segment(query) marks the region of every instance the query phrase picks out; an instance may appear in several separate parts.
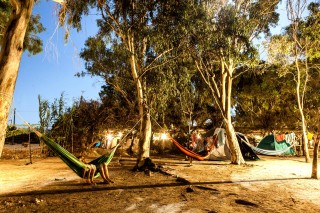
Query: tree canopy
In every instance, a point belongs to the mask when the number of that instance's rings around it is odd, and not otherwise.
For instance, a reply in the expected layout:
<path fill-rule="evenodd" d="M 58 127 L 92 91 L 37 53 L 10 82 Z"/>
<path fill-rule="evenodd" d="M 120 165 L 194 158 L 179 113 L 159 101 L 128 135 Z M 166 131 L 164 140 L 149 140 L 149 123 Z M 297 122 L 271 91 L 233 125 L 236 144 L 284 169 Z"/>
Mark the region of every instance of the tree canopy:
<path fill-rule="evenodd" d="M 309 15 L 304 19 L 299 19 L 295 38 L 293 34 L 294 22 L 288 26 L 283 34 L 270 36 L 270 28 L 276 25 L 280 17 L 276 10 L 280 0 L 264 1 L 230 1 L 226 2 L 216 1 L 162 1 L 158 0 L 146 1 L 84 1 L 66 0 L 61 2 L 59 13 L 59 24 L 67 26 L 66 37 L 70 36 L 69 28 L 82 29 L 81 20 L 92 12 L 98 14 L 97 25 L 99 30 L 96 35 L 89 37 L 79 55 L 85 62 L 85 69 L 78 76 L 88 75 L 101 77 L 104 82 L 100 92 L 100 100 L 85 100 L 81 97 L 69 108 L 64 106 L 63 100 L 58 99 L 51 105 L 39 96 L 39 108 L 42 127 L 49 126 L 51 120 L 54 135 L 65 140 L 71 140 L 71 129 L 74 136 L 80 138 L 85 135 L 84 143 L 90 143 L 103 129 L 114 128 L 124 128 L 133 124 L 138 120 L 142 120 L 140 128 L 143 151 L 149 144 L 152 131 L 161 127 L 151 124 L 153 119 L 163 128 L 167 129 L 173 126 L 190 133 L 195 125 L 204 127 L 212 120 L 212 125 L 221 126 L 222 121 L 226 126 L 229 138 L 234 140 L 234 129 L 246 127 L 252 129 L 263 129 L 265 133 L 275 129 L 296 129 L 303 119 L 299 114 L 299 107 L 295 101 L 296 78 L 295 71 L 298 65 L 302 72 L 300 78 L 306 77 L 306 82 L 298 85 L 299 90 L 304 86 L 307 99 L 302 96 L 308 128 L 313 128 L 312 118 L 316 115 L 319 102 L 317 91 L 319 87 L 319 3 L 312 3 L 308 5 Z M 39 15 L 31 16 L 24 42 L 24 49 L 32 55 L 41 51 L 42 42 L 36 34 L 44 31 Z M 253 41 L 263 35 L 267 36 L 269 48 L 267 61 L 261 61 L 257 47 Z M 8 1 L 0 0 L 0 20 L 9 20 L 11 7 Z M 0 23 L 0 42 L 5 27 Z"/>

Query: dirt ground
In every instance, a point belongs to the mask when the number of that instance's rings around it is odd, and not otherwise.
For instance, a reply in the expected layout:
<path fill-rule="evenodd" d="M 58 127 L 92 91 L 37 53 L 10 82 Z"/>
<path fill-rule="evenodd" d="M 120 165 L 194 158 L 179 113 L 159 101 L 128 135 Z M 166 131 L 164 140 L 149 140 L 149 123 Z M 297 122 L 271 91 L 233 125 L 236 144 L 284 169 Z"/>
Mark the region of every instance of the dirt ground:
<path fill-rule="evenodd" d="M 273 157 L 259 156 L 261 160 L 248 162 L 244 166 L 231 165 L 229 161 L 194 161 L 190 167 L 184 156 L 165 156 L 152 156 L 153 161 L 161 167 L 161 172 L 154 172 L 149 175 L 142 172 L 133 172 L 132 169 L 135 163 L 135 158 L 115 156 L 109 167 L 110 177 L 116 182 L 112 184 L 103 184 L 101 178 L 96 179 L 97 185 L 90 185 L 76 175 L 57 157 L 44 158 L 34 157 L 31 165 L 28 156 L 23 159 L 0 159 L 0 212 L 110 212 L 143 212 L 168 213 L 191 212 L 195 213 L 208 212 L 320 212 L 320 180 L 310 179 L 311 173 L 311 164 L 304 163 L 303 157 Z"/>

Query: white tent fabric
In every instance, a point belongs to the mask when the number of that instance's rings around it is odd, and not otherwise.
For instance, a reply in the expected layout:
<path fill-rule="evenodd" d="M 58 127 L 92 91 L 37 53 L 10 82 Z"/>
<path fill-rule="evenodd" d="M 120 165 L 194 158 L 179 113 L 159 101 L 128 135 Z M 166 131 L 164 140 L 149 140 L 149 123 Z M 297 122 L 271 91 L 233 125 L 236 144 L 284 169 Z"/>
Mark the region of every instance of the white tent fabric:
<path fill-rule="evenodd" d="M 221 128 L 216 128 L 214 134 L 214 135 L 218 135 L 218 140 L 217 147 L 213 148 L 208 158 L 210 160 L 226 160 L 231 158 L 230 150 L 227 141 L 226 143 L 226 138 L 225 129 Z"/>

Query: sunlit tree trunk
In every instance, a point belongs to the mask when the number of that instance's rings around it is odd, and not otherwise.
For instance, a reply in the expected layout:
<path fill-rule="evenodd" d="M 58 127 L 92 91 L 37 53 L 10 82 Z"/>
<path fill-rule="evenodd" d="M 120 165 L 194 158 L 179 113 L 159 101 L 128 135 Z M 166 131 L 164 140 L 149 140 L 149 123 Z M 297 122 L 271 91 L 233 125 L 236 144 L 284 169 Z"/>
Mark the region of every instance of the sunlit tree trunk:
<path fill-rule="evenodd" d="M 220 60 L 220 69 L 221 75 L 220 79 L 216 79 L 208 73 L 210 72 L 203 63 L 202 60 L 196 61 L 196 66 L 202 77 L 204 81 L 208 86 L 212 94 L 213 98 L 219 109 L 224 120 L 228 142 L 231 154 L 231 163 L 240 165 L 245 163 L 244 159 L 241 152 L 234 128 L 232 124 L 231 109 L 232 80 L 233 73 L 235 69 L 233 65 L 233 61 L 231 59 L 227 63 L 222 57 Z M 210 75 L 209 79 L 205 77 Z"/>
<path fill-rule="evenodd" d="M 302 134 L 303 134 L 302 141 L 302 145 L 305 157 L 305 161 L 308 163 L 311 161 L 310 158 L 308 147 L 307 129 L 306 126 L 305 119 L 303 111 L 303 109 L 301 108 L 301 104 L 298 96 L 298 102 L 299 110 L 301 117 L 301 121 L 302 131 L 303 129 Z M 297 92 L 298 94 L 298 91 Z"/>
<path fill-rule="evenodd" d="M 305 76 L 306 76 L 304 80 L 305 83 L 302 88 L 302 93 L 301 90 L 301 78 L 302 74 L 300 68 L 298 57 L 298 51 L 296 46 L 294 50 L 295 52 L 295 56 L 296 76 L 296 91 L 298 106 L 299 111 L 301 118 L 302 136 L 303 134 L 302 141 L 302 145 L 304 152 L 305 157 L 305 161 L 308 163 L 311 161 L 310 158 L 308 147 L 308 143 L 307 132 L 306 123 L 304 113 L 304 101 L 306 86 L 307 81 L 308 83 L 308 71 L 306 68 L 305 72 Z M 296 31 L 294 31 L 293 35 L 296 45 L 298 45 L 297 36 Z"/>
<path fill-rule="evenodd" d="M 226 85 L 226 89 L 227 93 L 225 99 L 226 102 L 225 107 L 225 113 L 224 117 L 226 118 L 225 120 L 226 132 L 228 140 L 230 150 L 231 154 L 231 163 L 241 165 L 239 164 L 244 164 L 245 162 L 240 149 L 239 144 L 237 140 L 236 135 L 234 128 L 232 124 L 231 111 L 231 101 L 232 81 L 232 74 L 234 71 L 234 69 L 231 62 L 228 68 L 226 73 L 228 73 L 227 78 Z"/>
<path fill-rule="evenodd" d="M 316 179 L 318 179 L 318 159 L 319 143 L 320 124 L 320 109 L 318 112 L 318 119 L 316 120 L 317 124 L 317 134 L 315 134 L 313 139 L 314 139 L 315 144 L 314 145 L 313 156 L 312 169 L 312 173 L 311 178 Z"/>
<path fill-rule="evenodd" d="M 143 121 L 141 126 L 142 128 L 141 135 L 142 133 L 142 139 L 143 140 L 139 141 L 139 148 L 138 159 L 137 159 L 139 163 L 143 163 L 143 159 L 150 157 L 150 150 L 151 132 L 152 134 L 151 127 L 151 123 L 150 114 L 151 113 L 147 112 L 143 115 Z"/>
<path fill-rule="evenodd" d="M 19 68 L 20 64 L 21 57 L 23 52 L 23 43 L 26 31 L 32 12 L 34 0 L 9 0 L 13 8 L 7 28 L 4 34 L 3 41 L 1 45 L 0 60 L 0 158 L 1 156 L 4 144 L 8 117 L 12 100 Z"/>
<path fill-rule="evenodd" d="M 226 132 L 229 144 L 231 155 L 231 163 L 234 164 L 241 165 L 239 164 L 244 164 L 245 162 L 240 149 L 239 144 L 237 141 L 236 134 L 233 126 L 230 120 L 225 120 L 226 124 Z"/>
<path fill-rule="evenodd" d="M 308 56 L 308 52 L 305 52 L 305 55 L 301 52 L 302 47 L 299 38 L 299 26 L 305 6 L 307 2 L 306 0 L 287 0 L 287 16 L 291 23 L 291 28 L 292 28 L 291 32 L 294 46 L 293 50 L 293 54 L 295 61 L 295 66 L 296 70 L 294 75 L 296 84 L 296 92 L 299 111 L 301 118 L 301 123 L 303 138 L 302 144 L 305 156 L 306 163 L 310 163 L 310 158 L 308 149 L 308 145 L 307 132 L 306 123 L 304 113 L 304 100 L 306 88 L 306 85 L 308 81 L 308 66 L 306 66 L 305 74 L 305 78 L 302 80 L 302 72 L 299 62 L 301 59 L 301 55 L 304 55 L 303 57 Z M 304 80 L 303 87 L 301 81 Z M 306 59 L 306 63 L 308 63 Z"/>
<path fill-rule="evenodd" d="M 146 98 L 144 94 L 144 89 L 142 83 L 142 78 L 138 76 L 138 71 L 136 61 L 137 60 L 135 54 L 134 39 L 133 35 L 128 35 L 128 44 L 129 50 L 131 53 L 130 61 L 131 69 L 132 76 L 135 82 L 137 91 L 138 101 L 139 115 L 141 122 L 139 138 L 139 148 L 136 167 L 141 167 L 144 163 L 144 159 L 150 157 L 150 146 L 152 129 L 151 128 L 151 124 L 150 113 L 148 112 L 148 108 L 146 104 Z"/>
<path fill-rule="evenodd" d="M 318 170 L 317 172 L 318 166 L 318 157 L 319 143 L 317 135 L 315 135 L 314 138 L 314 143 L 315 141 L 314 147 L 313 158 L 312 169 L 312 173 L 311 178 L 316 179 L 318 179 Z"/>

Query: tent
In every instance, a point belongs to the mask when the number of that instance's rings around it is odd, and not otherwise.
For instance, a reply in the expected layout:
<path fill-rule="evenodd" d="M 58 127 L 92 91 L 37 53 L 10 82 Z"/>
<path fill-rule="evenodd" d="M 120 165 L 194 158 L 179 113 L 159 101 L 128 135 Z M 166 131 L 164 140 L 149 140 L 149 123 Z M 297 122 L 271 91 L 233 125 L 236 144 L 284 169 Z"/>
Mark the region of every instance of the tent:
<path fill-rule="evenodd" d="M 293 146 L 295 142 L 295 138 L 294 133 L 289 133 L 291 134 L 281 135 L 275 135 L 273 134 L 265 136 L 260 142 L 257 146 L 257 148 L 263 150 L 267 150 L 274 151 L 275 154 L 273 154 L 270 152 L 269 151 L 270 154 L 265 153 L 261 153 L 261 154 L 274 155 L 278 155 L 282 154 L 287 155 L 293 155 L 296 153 L 295 152 L 292 146 Z"/>
<path fill-rule="evenodd" d="M 227 160 L 231 158 L 231 156 L 230 149 L 228 145 L 227 140 L 225 133 L 225 129 L 221 128 L 217 128 L 214 130 L 210 130 L 202 135 L 205 141 L 206 140 L 210 140 L 210 138 L 214 135 L 218 135 L 218 141 L 216 145 L 212 150 L 208 158 L 210 160 Z M 248 144 L 249 142 L 245 135 L 241 133 L 236 132 L 236 134 L 240 148 L 240 149 L 245 160 L 259 160 L 259 158 L 256 154 Z"/>

